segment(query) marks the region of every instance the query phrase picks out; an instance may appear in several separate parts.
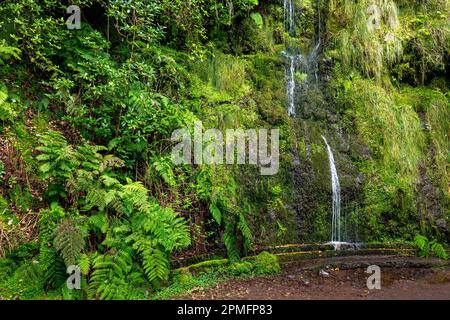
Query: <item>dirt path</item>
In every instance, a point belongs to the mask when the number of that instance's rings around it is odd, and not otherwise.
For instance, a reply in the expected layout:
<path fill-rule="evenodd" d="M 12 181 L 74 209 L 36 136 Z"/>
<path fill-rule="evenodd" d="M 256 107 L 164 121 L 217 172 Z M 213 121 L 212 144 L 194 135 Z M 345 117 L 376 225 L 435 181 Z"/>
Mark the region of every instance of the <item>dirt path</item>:
<path fill-rule="evenodd" d="M 346 257 L 342 258 L 312 260 L 284 265 L 282 273 L 277 276 L 233 280 L 207 289 L 197 288 L 181 298 L 197 300 L 203 299 L 270 300 L 311 300 L 324 299 L 328 300 L 353 299 L 392 299 L 396 300 L 411 299 L 427 299 L 450 300 L 450 268 L 425 268 L 425 265 L 434 264 L 433 261 L 414 258 L 390 257 Z M 378 264 L 381 268 L 381 290 L 368 290 L 366 285 L 369 274 L 365 273 L 367 265 Z M 319 275 L 320 270 L 324 270 L 328 275 Z"/>

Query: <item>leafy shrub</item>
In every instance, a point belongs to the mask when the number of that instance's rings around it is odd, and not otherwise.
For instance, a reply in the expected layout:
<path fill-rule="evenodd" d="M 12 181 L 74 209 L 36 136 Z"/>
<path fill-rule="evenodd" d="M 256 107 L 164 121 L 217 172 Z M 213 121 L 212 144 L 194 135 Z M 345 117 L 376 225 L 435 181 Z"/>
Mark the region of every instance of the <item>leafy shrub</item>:
<path fill-rule="evenodd" d="M 18 48 L 9 46 L 6 44 L 5 40 L 1 40 L 3 41 L 0 41 L 0 65 L 4 64 L 5 62 L 5 60 L 7 60 L 11 58 L 20 59 L 20 57 L 19 55 L 21 52 Z"/>
<path fill-rule="evenodd" d="M 17 116 L 18 115 L 16 109 L 14 105 L 8 101 L 8 92 L 5 86 L 1 83 L 0 84 L 0 121 L 9 122 L 13 121 Z"/>
<path fill-rule="evenodd" d="M 449 258 L 447 253 L 443 245 L 435 241 L 430 241 L 427 237 L 420 235 L 416 235 L 414 239 L 416 247 L 418 248 L 419 252 L 419 256 L 423 257 L 427 257 L 434 256 L 441 259 L 447 259 Z"/>

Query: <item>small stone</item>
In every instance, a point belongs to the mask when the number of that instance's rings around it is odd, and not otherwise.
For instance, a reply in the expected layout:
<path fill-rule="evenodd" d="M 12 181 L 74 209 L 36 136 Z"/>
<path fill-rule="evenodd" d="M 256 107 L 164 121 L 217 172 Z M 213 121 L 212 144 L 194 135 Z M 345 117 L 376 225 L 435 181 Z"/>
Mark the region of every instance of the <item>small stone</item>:
<path fill-rule="evenodd" d="M 330 277 L 330 274 L 327 272 L 323 270 L 320 270 L 319 273 L 319 275 L 326 278 Z"/>

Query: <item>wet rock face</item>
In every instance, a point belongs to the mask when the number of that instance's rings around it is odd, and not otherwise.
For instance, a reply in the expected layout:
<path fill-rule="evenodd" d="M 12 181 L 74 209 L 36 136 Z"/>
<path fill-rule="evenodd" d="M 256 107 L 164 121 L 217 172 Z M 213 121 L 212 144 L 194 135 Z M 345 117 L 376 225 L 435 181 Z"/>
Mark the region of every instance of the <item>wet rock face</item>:
<path fill-rule="evenodd" d="M 434 186 L 429 177 L 425 167 L 420 167 L 420 181 L 417 186 L 417 197 L 418 209 L 422 217 L 426 219 L 426 222 L 432 225 L 436 225 L 438 232 L 443 239 L 448 239 L 450 236 L 450 222 L 445 212 L 445 207 L 441 204 L 445 203 L 444 195 L 441 193 L 440 189 Z"/>
<path fill-rule="evenodd" d="M 330 241 L 331 219 L 332 189 L 329 163 L 325 144 L 315 136 L 314 129 L 309 126 L 308 133 L 304 132 L 308 145 L 300 156 L 299 164 L 293 167 L 294 195 L 292 206 L 297 212 L 298 233 L 301 241 Z M 335 160 L 341 186 L 341 199 L 342 219 L 349 219 L 356 206 L 361 202 L 362 189 L 365 178 L 358 170 L 352 161 L 351 155 L 347 151 L 345 139 L 339 139 L 333 131 L 326 132 L 330 137 Z M 349 221 L 347 233 L 348 239 L 352 241 L 357 239 L 355 228 Z M 313 137 L 306 137 L 311 133 Z"/>

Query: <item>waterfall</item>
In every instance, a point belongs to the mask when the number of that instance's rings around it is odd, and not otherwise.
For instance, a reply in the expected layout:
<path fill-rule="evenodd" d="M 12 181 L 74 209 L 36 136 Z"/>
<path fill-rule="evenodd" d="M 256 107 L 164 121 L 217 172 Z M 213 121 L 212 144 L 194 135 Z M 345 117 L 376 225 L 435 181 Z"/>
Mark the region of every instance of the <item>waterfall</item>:
<path fill-rule="evenodd" d="M 300 56 L 297 54 L 289 52 L 291 48 L 286 48 L 284 54 L 287 60 L 285 69 L 286 91 L 287 100 L 288 108 L 288 115 L 295 117 L 296 115 L 295 100 L 295 94 L 297 85 L 296 83 L 295 74 L 297 66 L 297 62 Z M 295 9 L 294 0 L 284 0 L 284 8 L 285 30 L 289 33 L 290 37 L 295 35 Z"/>
<path fill-rule="evenodd" d="M 296 60 L 296 56 L 294 55 L 286 54 L 286 55 L 288 62 L 286 68 L 286 90 L 288 105 L 288 112 L 290 116 L 296 116 L 295 103 L 295 95 L 296 83 L 295 78 Z"/>
<path fill-rule="evenodd" d="M 295 33 L 295 11 L 294 0 L 284 0 L 284 11 L 285 29 L 292 37 Z"/>
<path fill-rule="evenodd" d="M 332 185 L 333 196 L 332 197 L 332 234 L 331 243 L 342 243 L 341 232 L 341 219 L 340 215 L 341 207 L 341 197 L 340 184 L 338 175 L 335 164 L 334 156 L 332 150 L 327 141 L 325 137 L 322 137 L 327 147 L 327 149 L 329 160 L 330 169 Z"/>
<path fill-rule="evenodd" d="M 316 85 L 317 85 L 319 81 L 318 72 L 318 67 L 317 58 L 319 54 L 320 50 L 321 42 L 320 37 L 317 43 L 311 52 L 308 58 L 308 64 L 307 68 L 309 76 L 314 75 L 314 77 Z"/>
<path fill-rule="evenodd" d="M 293 117 L 297 117 L 296 104 L 298 100 L 302 101 L 308 96 L 308 92 L 312 84 L 318 86 L 319 82 L 318 67 L 318 56 L 322 45 L 321 36 L 321 19 L 320 0 L 317 0 L 318 27 L 316 30 L 315 43 L 308 52 L 300 52 L 300 48 L 286 46 L 286 49 L 283 53 L 286 59 L 285 73 L 287 104 L 288 114 Z M 284 0 L 284 20 L 285 30 L 291 37 L 295 36 L 296 30 L 296 10 L 294 0 Z M 302 76 L 300 82 L 296 78 L 297 71 Z"/>

